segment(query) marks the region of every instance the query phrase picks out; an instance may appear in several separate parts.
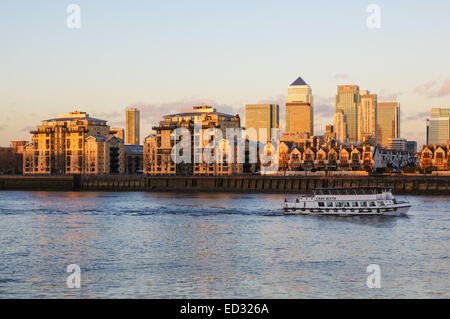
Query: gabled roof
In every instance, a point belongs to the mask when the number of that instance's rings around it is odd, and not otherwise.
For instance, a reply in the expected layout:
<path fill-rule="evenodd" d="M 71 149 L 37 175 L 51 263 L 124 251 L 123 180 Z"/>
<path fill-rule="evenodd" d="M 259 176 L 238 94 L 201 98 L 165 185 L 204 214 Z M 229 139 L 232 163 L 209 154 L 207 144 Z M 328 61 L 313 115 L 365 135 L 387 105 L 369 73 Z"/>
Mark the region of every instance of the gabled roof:
<path fill-rule="evenodd" d="M 299 77 L 289 86 L 296 86 L 307 85 L 307 83 L 300 77 Z"/>
<path fill-rule="evenodd" d="M 282 143 L 284 143 L 288 148 L 290 152 L 293 148 L 297 147 L 296 146 L 296 143 L 295 142 L 287 141 L 282 141 Z"/>

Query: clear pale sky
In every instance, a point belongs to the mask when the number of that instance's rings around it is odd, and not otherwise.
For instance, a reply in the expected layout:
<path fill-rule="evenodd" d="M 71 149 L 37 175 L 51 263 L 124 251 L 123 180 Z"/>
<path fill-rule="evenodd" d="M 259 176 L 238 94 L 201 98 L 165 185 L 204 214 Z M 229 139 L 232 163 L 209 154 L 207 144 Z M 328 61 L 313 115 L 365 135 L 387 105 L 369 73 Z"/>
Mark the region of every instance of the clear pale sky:
<path fill-rule="evenodd" d="M 203 101 L 229 113 L 241 112 L 245 103 L 270 102 L 283 104 L 288 85 L 300 75 L 312 88 L 315 100 L 315 133 L 323 133 L 325 123 L 333 123 L 334 99 L 338 84 L 358 84 L 361 88 L 379 94 L 379 101 L 400 100 L 402 112 L 401 136 L 421 143 L 425 143 L 425 120 L 431 107 L 450 107 L 450 0 L 420 1 L 365 1 L 357 0 L 335 1 L 244 1 L 198 1 L 62 1 L 2 0 L 0 6 L 0 145 L 7 146 L 10 140 L 30 140 L 29 130 L 44 120 L 77 109 L 106 120 L 113 126 L 123 126 L 126 106 L 137 103 L 141 108 L 141 136 L 147 136 L 162 115 L 188 108 Z M 81 6 L 81 29 L 69 29 L 66 24 L 68 6 L 71 2 Z M 368 29 L 366 7 L 373 2 L 381 7 L 381 29 Z"/>

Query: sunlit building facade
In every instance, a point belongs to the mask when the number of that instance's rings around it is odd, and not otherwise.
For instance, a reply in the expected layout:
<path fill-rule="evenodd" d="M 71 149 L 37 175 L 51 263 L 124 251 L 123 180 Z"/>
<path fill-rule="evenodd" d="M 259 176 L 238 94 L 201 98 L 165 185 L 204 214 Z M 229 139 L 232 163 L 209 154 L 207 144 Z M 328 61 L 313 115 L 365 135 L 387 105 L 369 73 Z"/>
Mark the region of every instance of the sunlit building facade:
<path fill-rule="evenodd" d="M 205 154 L 204 149 L 213 144 L 221 145 L 218 149 L 226 152 L 229 148 L 229 143 L 223 140 L 227 137 L 227 128 L 233 129 L 240 128 L 240 119 L 238 115 L 233 115 L 217 112 L 214 108 L 204 105 L 202 106 L 194 106 L 192 110 L 165 116 L 158 126 L 153 127 L 157 134 L 147 137 L 144 147 L 144 173 L 154 175 L 229 175 L 242 173 L 243 169 L 243 163 L 239 164 L 235 157 L 229 164 L 227 161 L 215 160 L 211 163 L 205 160 Z M 191 139 L 189 142 L 191 157 L 189 163 L 178 163 L 172 156 L 172 149 L 177 143 L 182 142 L 181 136 L 177 139 L 171 138 L 176 128 L 183 128 L 189 131 Z M 215 129 L 221 131 L 222 137 L 208 134 L 210 129 Z M 237 156 L 236 148 L 233 155 Z M 219 154 L 215 154 L 212 156 L 219 156 Z M 195 131 L 196 127 L 200 131 Z"/>
<path fill-rule="evenodd" d="M 342 143 L 346 143 L 348 138 L 347 133 L 347 128 L 346 117 L 345 113 L 341 110 L 337 111 L 336 112 L 334 118 L 334 127 L 335 135 L 337 140 Z"/>
<path fill-rule="evenodd" d="M 427 126 L 427 144 L 432 145 L 445 145 L 450 139 L 450 108 L 432 108 L 430 114 L 431 112 L 431 117 L 428 121 Z"/>
<path fill-rule="evenodd" d="M 377 138 L 376 136 L 377 130 L 377 94 L 370 94 L 369 91 L 362 90 L 360 93 L 360 101 L 358 113 L 358 141 L 371 141 L 375 142 Z"/>
<path fill-rule="evenodd" d="M 341 111 L 345 114 L 345 120 L 347 128 L 347 140 L 342 142 L 346 142 L 353 143 L 359 141 L 358 136 L 358 111 L 360 102 L 360 98 L 359 87 L 356 85 L 339 85 L 338 88 L 336 98 L 336 105 L 335 112 L 337 113 Z"/>
<path fill-rule="evenodd" d="M 387 147 L 389 138 L 400 138 L 400 102 L 386 102 L 384 103 L 378 103 L 377 114 L 377 143 L 383 147 Z"/>
<path fill-rule="evenodd" d="M 106 124 L 107 121 L 90 117 L 86 112 L 75 111 L 52 119 L 42 121 L 40 126 L 37 129 L 30 132 L 33 136 L 32 143 L 28 144 L 24 149 L 23 168 L 24 174 L 91 174 L 90 167 L 87 163 L 87 150 L 94 151 L 91 147 L 94 143 L 103 143 L 103 139 L 110 136 L 110 127 Z M 100 169 L 100 164 L 96 165 L 95 172 L 103 172 L 106 170 Z M 117 138 L 117 143 L 123 143 L 123 140 Z M 99 139 L 88 140 L 91 136 Z M 112 171 L 120 173 L 120 168 Z M 109 157 L 106 155 L 97 155 L 104 156 L 102 160 Z M 89 149 L 86 144 L 89 143 Z M 96 152 L 100 154 L 100 150 Z"/>
<path fill-rule="evenodd" d="M 125 140 L 125 130 L 122 128 L 111 128 L 110 131 L 110 135 L 116 136 L 117 137 L 123 140 Z"/>
<path fill-rule="evenodd" d="M 257 136 L 257 141 L 264 143 L 272 139 L 272 129 L 279 129 L 279 105 L 273 104 L 246 104 L 245 107 L 245 127 L 247 130 L 252 128 L 256 130 Z M 260 136 L 260 130 L 265 131 L 265 137 Z"/>
<path fill-rule="evenodd" d="M 126 131 L 125 144 L 130 145 L 139 145 L 140 143 L 140 113 L 138 109 L 136 108 L 131 107 L 126 109 Z"/>
<path fill-rule="evenodd" d="M 313 99 L 311 87 L 300 77 L 290 85 L 288 89 L 288 94 L 286 100 L 286 133 L 309 133 L 310 135 L 314 135 L 314 116 Z"/>

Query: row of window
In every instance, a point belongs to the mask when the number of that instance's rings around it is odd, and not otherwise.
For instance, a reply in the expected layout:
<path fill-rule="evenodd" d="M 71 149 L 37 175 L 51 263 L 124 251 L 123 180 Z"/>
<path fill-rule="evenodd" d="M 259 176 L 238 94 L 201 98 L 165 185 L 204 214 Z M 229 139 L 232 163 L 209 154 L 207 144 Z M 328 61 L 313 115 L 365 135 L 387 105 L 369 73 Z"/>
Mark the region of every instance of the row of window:
<path fill-rule="evenodd" d="M 361 208 L 370 207 L 377 207 L 376 203 L 372 201 L 370 202 L 348 202 L 344 201 L 346 202 L 319 202 L 318 205 L 320 207 L 335 208 L 333 207 L 339 208 L 343 207 L 344 208 L 356 208 L 363 207 Z M 384 206 L 384 202 L 380 202 L 380 206 Z"/>

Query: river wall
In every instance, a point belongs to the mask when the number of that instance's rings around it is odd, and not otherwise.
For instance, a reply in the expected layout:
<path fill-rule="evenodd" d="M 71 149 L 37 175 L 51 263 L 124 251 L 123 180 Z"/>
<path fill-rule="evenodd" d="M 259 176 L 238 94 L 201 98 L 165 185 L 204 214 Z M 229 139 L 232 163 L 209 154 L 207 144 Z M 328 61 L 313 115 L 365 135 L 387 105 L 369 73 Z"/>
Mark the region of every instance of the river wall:
<path fill-rule="evenodd" d="M 88 191 L 167 191 L 184 192 L 188 191 L 199 192 L 217 192 L 296 193 L 306 192 L 314 188 L 340 187 L 377 186 L 392 186 L 396 194 L 450 195 L 450 176 L 413 175 L 383 176 L 258 176 L 254 175 L 197 177 L 189 176 L 154 176 L 132 175 L 104 175 L 100 176 L 0 176 L 0 189 L 7 190 L 65 190 Z"/>

